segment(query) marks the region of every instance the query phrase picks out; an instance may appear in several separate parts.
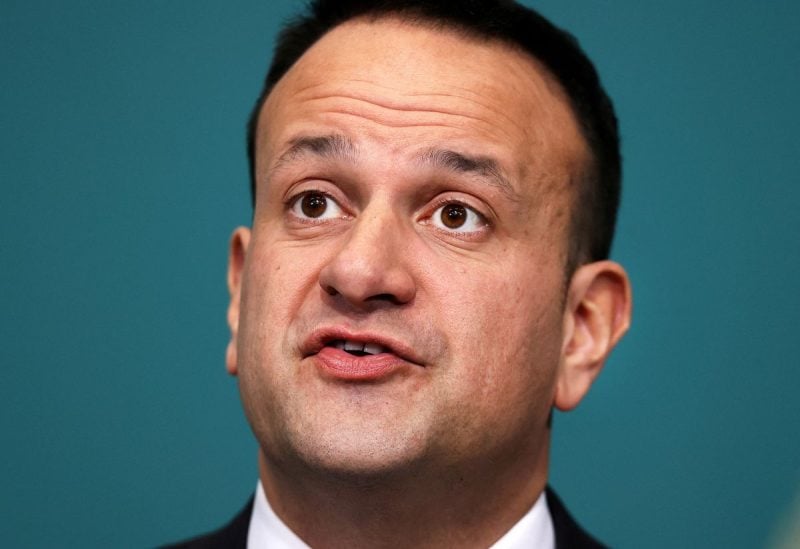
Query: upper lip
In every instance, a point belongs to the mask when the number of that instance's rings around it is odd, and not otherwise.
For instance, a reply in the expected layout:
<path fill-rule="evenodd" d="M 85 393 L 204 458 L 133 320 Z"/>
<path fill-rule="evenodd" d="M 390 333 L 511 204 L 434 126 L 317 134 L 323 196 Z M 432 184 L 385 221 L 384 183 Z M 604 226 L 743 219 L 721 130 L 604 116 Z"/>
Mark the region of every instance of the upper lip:
<path fill-rule="evenodd" d="M 302 354 L 304 358 L 319 352 L 330 343 L 337 340 L 343 340 L 368 344 L 375 344 L 384 348 L 386 352 L 394 354 L 403 360 L 422 366 L 421 360 L 411 346 L 395 338 L 369 331 L 356 331 L 338 327 L 322 327 L 314 330 L 305 340 L 302 346 Z"/>

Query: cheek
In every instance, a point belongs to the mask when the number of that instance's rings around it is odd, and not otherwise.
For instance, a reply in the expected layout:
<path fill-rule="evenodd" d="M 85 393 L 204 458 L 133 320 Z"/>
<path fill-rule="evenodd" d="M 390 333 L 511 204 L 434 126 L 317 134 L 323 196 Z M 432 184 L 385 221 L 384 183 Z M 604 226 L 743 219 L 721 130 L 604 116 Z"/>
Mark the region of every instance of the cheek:
<path fill-rule="evenodd" d="M 311 254 L 306 250 L 281 241 L 254 238 L 249 249 L 243 277 L 238 338 L 238 344 L 240 388 L 245 408 L 252 425 L 258 431 L 282 417 L 280 407 L 283 397 L 281 391 L 274 390 L 289 383 L 290 369 L 286 368 L 292 358 L 292 337 L 297 318 L 310 293 L 318 288 L 316 272 L 315 259 L 319 254 Z"/>
<path fill-rule="evenodd" d="M 459 390 L 469 393 L 469 397 L 489 408 L 499 410 L 514 407 L 549 406 L 549 398 L 560 357 L 561 341 L 561 284 L 543 273 L 506 272 L 477 272 L 473 270 L 449 279 L 439 290 L 450 296 L 445 299 L 447 315 L 442 321 L 447 328 L 456 369 L 461 369 Z"/>
<path fill-rule="evenodd" d="M 251 244 L 243 276 L 238 337 L 239 370 L 245 376 L 267 376 L 269 383 L 260 382 L 256 385 L 270 385 L 286 372 L 277 365 L 286 364 L 291 355 L 293 331 L 299 314 L 310 293 L 318 289 L 313 256 L 279 242 L 268 242 L 255 240 Z"/>
<path fill-rule="evenodd" d="M 259 318 L 263 319 L 269 316 L 271 322 L 286 322 L 290 320 L 308 294 L 317 284 L 319 268 L 317 264 L 319 255 L 312 252 L 305 248 L 278 241 L 260 241 L 256 240 L 251 247 L 245 274 L 246 305 L 245 309 L 257 312 Z"/>

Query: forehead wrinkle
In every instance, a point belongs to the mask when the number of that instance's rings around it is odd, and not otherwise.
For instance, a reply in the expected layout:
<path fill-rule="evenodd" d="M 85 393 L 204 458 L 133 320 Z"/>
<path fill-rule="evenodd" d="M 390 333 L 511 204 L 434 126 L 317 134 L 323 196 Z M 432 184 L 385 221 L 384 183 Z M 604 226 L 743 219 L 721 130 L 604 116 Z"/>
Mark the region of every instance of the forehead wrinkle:
<path fill-rule="evenodd" d="M 463 102 L 490 112 L 494 116 L 504 118 L 519 131 L 524 132 L 524 128 L 498 105 L 493 105 L 486 101 L 492 97 L 491 93 L 484 94 L 453 84 L 448 84 L 447 91 L 439 92 L 432 90 L 420 91 L 382 84 L 371 79 L 359 78 L 351 78 L 336 83 L 326 82 L 319 82 L 303 85 L 293 96 L 293 101 L 302 103 L 317 104 L 327 101 L 343 100 L 352 102 L 354 106 L 361 103 L 385 111 L 394 111 L 400 114 L 422 114 L 439 115 L 474 120 L 483 124 L 490 124 L 485 115 L 481 116 L 463 108 Z M 448 104 L 425 107 L 425 99 L 437 100 L 441 98 L 451 99 Z M 343 114 L 359 114 L 350 109 L 340 107 L 334 111 L 344 111 Z M 454 89 L 462 93 L 453 93 Z M 362 88 L 353 87 L 354 84 Z"/>
<path fill-rule="evenodd" d="M 405 95 L 412 97 L 424 97 L 436 98 L 443 97 L 465 101 L 479 108 L 489 111 L 494 115 L 504 119 L 520 131 L 524 131 L 524 126 L 516 119 L 510 115 L 503 109 L 490 104 L 489 100 L 493 98 L 493 93 L 481 93 L 458 86 L 450 86 L 448 92 L 437 93 L 435 92 L 410 92 Z M 453 92 L 456 90 L 462 92 L 461 94 Z M 483 119 L 478 117 L 473 118 L 483 121 Z"/>
<path fill-rule="evenodd" d="M 350 78 L 347 82 L 343 82 L 324 93 L 310 93 L 318 88 L 332 87 L 329 82 L 308 85 L 300 89 L 295 96 L 299 100 L 317 101 L 327 99 L 333 99 L 338 97 L 371 103 L 377 106 L 392 110 L 418 112 L 428 112 L 444 114 L 454 114 L 482 121 L 481 117 L 467 115 L 456 110 L 444 109 L 422 109 L 412 104 L 413 100 L 430 98 L 434 99 L 448 98 L 454 101 L 464 101 L 504 118 L 516 126 L 519 122 L 507 113 L 486 101 L 496 95 L 489 92 L 481 93 L 471 89 L 453 84 L 448 84 L 446 92 L 405 90 L 393 86 L 384 85 L 371 80 L 358 78 Z M 409 99 L 408 103 L 403 102 L 399 99 L 393 101 L 389 96 L 381 93 L 373 94 L 357 94 L 347 85 L 352 83 L 363 84 L 381 91 L 388 91 Z M 376 100 L 379 96 L 383 101 Z"/>
<path fill-rule="evenodd" d="M 457 126 L 444 120 L 440 121 L 406 121 L 388 120 L 384 117 L 377 116 L 372 113 L 343 109 L 331 109 L 325 113 L 328 118 L 334 115 L 342 117 L 351 117 L 377 125 L 386 128 L 398 130 L 412 128 L 420 129 L 424 128 L 450 130 Z"/>
<path fill-rule="evenodd" d="M 498 162 L 493 158 L 485 156 L 472 156 L 454 151 L 440 148 L 428 148 L 419 157 L 419 161 L 423 164 L 461 174 L 475 175 L 501 191 L 506 197 L 514 202 L 519 202 L 521 199 L 513 186 L 503 173 Z"/>
<path fill-rule="evenodd" d="M 513 142 L 520 137 L 513 132 L 523 132 L 520 128 L 510 129 L 501 125 L 493 124 L 486 115 L 480 116 L 474 114 L 439 108 L 409 108 L 404 110 L 382 105 L 377 101 L 346 96 L 327 97 L 314 100 L 320 104 L 327 98 L 335 103 L 330 106 L 321 106 L 315 115 L 319 117 L 346 117 L 358 119 L 389 129 L 424 128 L 463 131 L 468 124 L 472 124 L 471 135 L 477 133 L 492 136 L 492 141 L 504 143 Z"/>
<path fill-rule="evenodd" d="M 427 114 L 468 119 L 486 123 L 486 120 L 482 117 L 463 112 L 457 109 L 443 107 L 432 107 L 426 108 L 421 105 L 414 105 L 391 100 L 387 97 L 376 98 L 354 93 L 350 90 L 337 94 L 328 94 L 305 98 L 305 102 L 342 101 L 340 100 L 350 101 L 356 104 L 365 104 L 383 111 L 393 111 L 404 114 Z M 324 110 L 330 112 L 357 113 L 356 109 L 348 109 L 340 106 Z"/>

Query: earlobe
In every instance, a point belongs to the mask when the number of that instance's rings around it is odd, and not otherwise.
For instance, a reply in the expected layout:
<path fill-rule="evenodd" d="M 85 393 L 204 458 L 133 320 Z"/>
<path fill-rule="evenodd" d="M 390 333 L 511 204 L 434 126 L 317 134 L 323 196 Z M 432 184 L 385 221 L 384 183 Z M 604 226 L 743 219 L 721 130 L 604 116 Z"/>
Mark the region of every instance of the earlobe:
<path fill-rule="evenodd" d="M 570 283 L 565 311 L 564 341 L 554 400 L 554 406 L 564 411 L 573 409 L 579 404 L 602 369 L 604 363 L 613 348 L 629 327 L 631 315 L 631 291 L 628 276 L 620 265 L 611 261 L 599 261 L 582 266 L 574 274 Z"/>
<path fill-rule="evenodd" d="M 231 337 L 226 350 L 226 369 L 230 375 L 236 376 L 238 372 L 237 341 L 241 293 L 242 275 L 250 239 L 250 229 L 243 227 L 239 227 L 234 232 L 230 240 L 229 260 L 227 276 L 227 283 L 230 296 L 230 300 L 227 315 L 227 320 L 231 333 Z"/>

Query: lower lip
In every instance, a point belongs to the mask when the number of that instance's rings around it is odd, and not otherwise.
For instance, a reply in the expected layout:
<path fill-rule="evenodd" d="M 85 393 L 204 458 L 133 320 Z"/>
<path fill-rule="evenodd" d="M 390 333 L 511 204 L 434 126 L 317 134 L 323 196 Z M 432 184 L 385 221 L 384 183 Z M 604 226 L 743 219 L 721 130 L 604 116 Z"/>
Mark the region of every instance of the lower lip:
<path fill-rule="evenodd" d="M 384 353 L 375 355 L 355 356 L 345 351 L 332 347 L 325 347 L 315 355 L 317 366 L 326 374 L 339 380 L 354 381 L 375 381 L 386 377 L 409 364 L 394 354 Z"/>

